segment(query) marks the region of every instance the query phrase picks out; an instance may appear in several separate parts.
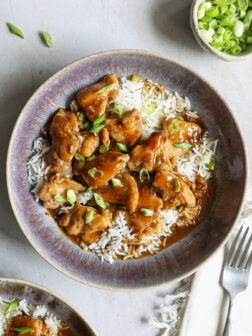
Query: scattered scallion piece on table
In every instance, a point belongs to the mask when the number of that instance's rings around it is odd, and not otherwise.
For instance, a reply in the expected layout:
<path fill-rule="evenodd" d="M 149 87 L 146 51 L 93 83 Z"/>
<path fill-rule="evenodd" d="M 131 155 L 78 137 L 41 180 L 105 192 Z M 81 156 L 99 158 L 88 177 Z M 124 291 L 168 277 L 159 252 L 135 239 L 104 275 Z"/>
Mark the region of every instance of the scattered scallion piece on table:
<path fill-rule="evenodd" d="M 11 23 L 8 22 L 7 24 L 9 29 L 11 32 L 12 33 L 22 38 L 23 40 L 24 38 L 24 36 L 21 30 L 16 26 Z"/>
<path fill-rule="evenodd" d="M 141 208 L 140 210 L 143 215 L 147 217 L 150 217 L 154 215 L 154 211 L 150 209 L 145 208 Z"/>
<path fill-rule="evenodd" d="M 156 103 L 155 102 L 151 102 L 148 106 L 146 110 L 146 113 L 149 115 L 153 113 L 155 111 L 156 107 Z"/>
<path fill-rule="evenodd" d="M 94 194 L 94 198 L 97 205 L 103 209 L 106 209 L 107 207 L 107 206 L 103 199 L 99 194 L 95 193 Z"/>
<path fill-rule="evenodd" d="M 121 180 L 116 178 L 112 178 L 111 180 L 113 187 L 121 187 L 122 185 L 122 184 Z"/>
<path fill-rule="evenodd" d="M 52 48 L 54 44 L 53 45 L 53 40 L 51 34 L 49 32 L 45 31 L 43 31 L 42 34 L 43 39 L 45 44 L 46 44 L 47 47 Z"/>
<path fill-rule="evenodd" d="M 116 143 L 117 146 L 120 151 L 124 152 L 128 152 L 127 146 L 124 144 L 120 143 Z"/>
<path fill-rule="evenodd" d="M 97 169 L 97 168 L 93 168 L 89 170 L 88 169 L 88 174 L 93 178 L 95 178 L 95 174 L 98 173 L 99 173 L 101 177 L 104 175 L 104 172 L 100 170 Z"/>
<path fill-rule="evenodd" d="M 85 223 L 87 224 L 91 222 L 92 222 L 93 218 L 93 210 L 89 210 L 89 212 L 88 210 L 85 216 Z"/>
<path fill-rule="evenodd" d="M 22 335 L 27 333 L 30 332 L 34 332 L 34 329 L 29 327 L 15 327 L 17 328 L 12 328 L 13 331 L 17 331 L 18 333 Z"/>
<path fill-rule="evenodd" d="M 67 191 L 67 201 L 72 205 L 74 205 L 75 201 L 76 203 L 77 197 L 75 193 L 74 190 L 70 189 Z"/>
<path fill-rule="evenodd" d="M 85 161 L 85 157 L 81 154 L 77 152 L 74 154 L 74 157 L 76 160 L 84 162 Z"/>
<path fill-rule="evenodd" d="M 144 180 L 144 176 L 146 176 L 148 180 L 150 179 L 150 175 L 147 169 L 146 168 L 142 168 L 140 171 L 139 176 L 141 182 L 145 181 Z"/>
<path fill-rule="evenodd" d="M 4 312 L 4 315 L 6 315 L 14 311 L 14 310 L 17 306 L 19 304 L 19 300 L 15 300 L 11 302 L 10 302 Z"/>
<path fill-rule="evenodd" d="M 173 144 L 174 147 L 182 149 L 186 149 L 192 147 L 192 144 L 186 142 L 184 143 L 177 143 Z"/>
<path fill-rule="evenodd" d="M 96 92 L 97 94 L 109 92 L 114 89 L 115 84 L 111 84 L 102 88 Z"/>

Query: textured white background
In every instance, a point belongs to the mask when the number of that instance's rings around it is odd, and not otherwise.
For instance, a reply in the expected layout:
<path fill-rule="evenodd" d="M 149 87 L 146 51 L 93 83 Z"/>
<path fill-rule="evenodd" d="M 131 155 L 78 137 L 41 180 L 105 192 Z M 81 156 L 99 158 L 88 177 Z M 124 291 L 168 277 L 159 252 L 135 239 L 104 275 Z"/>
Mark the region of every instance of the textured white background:
<path fill-rule="evenodd" d="M 159 296 L 168 292 L 170 288 L 134 293 L 118 293 L 99 290 L 82 285 L 65 277 L 45 262 L 32 248 L 20 230 L 11 210 L 6 190 L 5 165 L 8 142 L 16 119 L 25 103 L 37 87 L 59 69 L 71 62 L 92 53 L 111 49 L 130 48 L 144 49 L 159 52 L 177 59 L 197 70 L 216 87 L 231 106 L 240 124 L 248 146 L 249 153 L 252 154 L 252 60 L 234 63 L 225 63 L 202 51 L 195 41 L 189 27 L 189 12 L 190 0 L 76 0 L 72 1 L 62 0 L 0 0 L 0 133 L 1 137 L 0 158 L 0 276 L 7 277 L 21 278 L 41 284 L 57 292 L 72 302 L 88 319 L 102 336 L 121 335 L 151 336 L 158 334 L 143 321 L 150 316 L 155 302 Z M 54 38 L 55 44 L 53 49 L 46 48 L 40 41 L 39 34 L 40 30 L 48 30 Z M 9 33 L 5 23 L 9 21 L 21 28 L 25 36 L 23 40 Z"/>

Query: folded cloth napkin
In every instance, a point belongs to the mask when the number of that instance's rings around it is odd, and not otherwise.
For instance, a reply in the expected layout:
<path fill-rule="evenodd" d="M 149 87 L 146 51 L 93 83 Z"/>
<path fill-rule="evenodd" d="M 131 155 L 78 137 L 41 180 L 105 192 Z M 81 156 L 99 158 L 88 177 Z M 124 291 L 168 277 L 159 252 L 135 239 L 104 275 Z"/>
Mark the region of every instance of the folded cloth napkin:
<path fill-rule="evenodd" d="M 189 277 L 179 284 L 179 286 L 174 293 L 167 295 L 163 300 L 155 312 L 155 316 L 150 320 L 150 324 L 154 327 L 161 329 L 161 333 L 157 335 L 168 336 L 221 336 L 223 331 L 228 305 L 228 298 L 220 284 L 220 276 L 225 256 L 232 241 L 232 239 L 222 248 L 206 263 L 200 269 L 196 274 Z M 252 308 L 252 274 L 249 281 L 248 289 L 237 296 L 233 310 L 231 336 L 252 336 L 252 324 L 250 319 Z M 233 237 L 241 224 L 249 225 L 249 217 L 252 213 L 252 202 L 246 202 L 244 206 L 243 211 L 234 231 Z"/>

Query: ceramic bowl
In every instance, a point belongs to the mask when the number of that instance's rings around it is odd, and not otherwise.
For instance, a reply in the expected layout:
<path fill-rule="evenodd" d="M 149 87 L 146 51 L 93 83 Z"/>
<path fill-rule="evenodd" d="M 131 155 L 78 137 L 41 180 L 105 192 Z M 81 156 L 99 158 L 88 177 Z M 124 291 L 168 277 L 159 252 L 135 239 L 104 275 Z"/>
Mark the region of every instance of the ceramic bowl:
<path fill-rule="evenodd" d="M 48 311 L 61 320 L 68 324 L 76 336 L 96 336 L 97 334 L 94 330 L 81 314 L 72 306 L 65 300 L 47 289 L 29 282 L 21 280 L 12 279 L 0 278 L 0 297 L 9 300 L 16 299 L 20 300 L 25 299 L 29 303 L 35 305 L 42 305 L 46 307 Z"/>
<path fill-rule="evenodd" d="M 213 47 L 201 37 L 200 32 L 200 30 L 198 26 L 198 18 L 197 14 L 198 12 L 198 8 L 201 3 L 205 2 L 205 0 L 193 0 L 191 7 L 190 14 L 190 25 L 196 40 L 201 47 L 205 50 L 210 52 L 212 54 L 223 60 L 228 61 L 237 61 L 246 60 L 252 57 L 252 45 L 248 46 L 246 51 L 241 53 L 237 55 L 233 55 L 219 51 Z"/>
<path fill-rule="evenodd" d="M 244 195 L 247 172 L 246 154 L 242 137 L 236 122 L 228 106 L 217 92 L 201 77 L 192 70 L 174 60 L 167 57 L 149 52 L 133 50 L 117 50 L 97 54 L 86 57 L 66 67 L 54 75 L 39 88 L 30 99 L 23 109 L 16 123 L 10 142 L 7 163 L 7 178 L 9 195 L 14 212 L 18 222 L 27 238 L 36 250 L 53 266 L 67 275 L 86 284 L 101 288 L 117 290 L 144 289 L 162 285 L 182 278 L 193 272 L 223 244 L 229 235 L 240 212 Z M 27 180 L 26 163 L 31 154 L 32 142 L 39 135 L 39 131 L 58 107 L 67 105 L 78 90 L 98 81 L 105 75 L 113 72 L 118 76 L 128 76 L 135 74 L 155 81 L 164 85 L 170 90 L 190 99 L 193 109 L 197 110 L 206 124 L 212 137 L 219 139 L 217 154 L 217 162 L 216 177 L 217 185 L 215 197 L 208 213 L 198 226 L 187 236 L 170 247 L 155 255 L 136 260 L 116 261 L 112 264 L 102 262 L 95 254 L 84 252 L 70 240 L 66 238 L 51 217 L 45 215 L 45 209 L 33 199 Z"/>

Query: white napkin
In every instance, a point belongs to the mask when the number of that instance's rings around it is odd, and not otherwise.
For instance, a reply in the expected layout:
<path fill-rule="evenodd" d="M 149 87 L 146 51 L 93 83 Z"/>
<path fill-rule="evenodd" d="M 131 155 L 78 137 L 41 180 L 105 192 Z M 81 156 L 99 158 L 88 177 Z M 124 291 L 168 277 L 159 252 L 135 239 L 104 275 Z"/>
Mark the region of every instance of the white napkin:
<path fill-rule="evenodd" d="M 207 263 L 205 263 L 195 275 L 188 278 L 184 284 L 173 294 L 166 296 L 157 310 L 154 318 L 150 321 L 151 325 L 162 330 L 161 335 L 170 336 L 174 335 L 181 336 L 221 336 L 223 331 L 228 305 L 228 298 L 223 289 L 219 283 L 221 271 L 225 256 L 229 246 L 232 241 L 233 236 L 227 245 L 219 250 Z M 252 303 L 252 269 L 247 291 L 238 294 L 233 307 L 231 336 L 252 336 L 252 323 L 251 319 Z M 247 202 L 244 207 L 243 212 L 237 225 L 237 229 L 241 224 L 249 225 L 249 217 L 252 213 L 252 202 Z"/>

